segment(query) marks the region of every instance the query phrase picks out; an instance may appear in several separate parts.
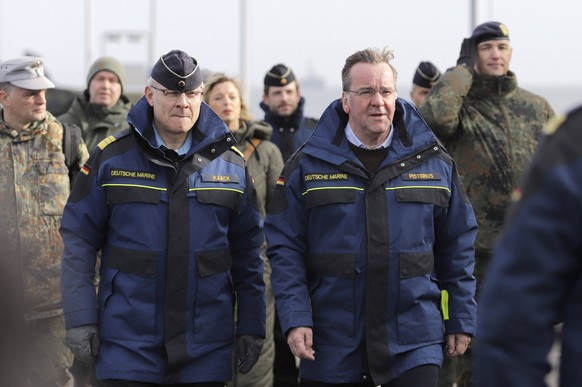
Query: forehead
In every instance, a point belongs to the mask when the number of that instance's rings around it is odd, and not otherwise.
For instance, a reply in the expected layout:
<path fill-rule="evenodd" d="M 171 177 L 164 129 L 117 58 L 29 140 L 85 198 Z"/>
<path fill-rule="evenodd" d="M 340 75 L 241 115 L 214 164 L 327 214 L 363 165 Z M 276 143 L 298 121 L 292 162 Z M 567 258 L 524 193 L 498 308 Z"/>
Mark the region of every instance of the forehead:
<path fill-rule="evenodd" d="M 226 90 L 231 91 L 236 90 L 236 87 L 232 81 L 228 80 L 224 80 L 213 85 L 212 87 L 212 91 L 219 89 L 223 91 Z"/>
<path fill-rule="evenodd" d="M 297 90 L 297 84 L 294 80 L 292 82 L 284 86 L 269 86 L 268 94 L 278 93 Z"/>
<path fill-rule="evenodd" d="M 103 71 L 99 71 L 93 78 L 93 79 L 98 78 L 113 78 L 118 81 L 119 80 L 116 74 L 110 71 L 106 70 L 101 70 Z"/>
<path fill-rule="evenodd" d="M 499 46 L 503 45 L 505 46 L 509 46 L 510 42 L 508 39 L 491 39 L 493 40 L 488 40 L 481 42 L 477 45 L 478 49 L 479 47 L 488 46 Z"/>
<path fill-rule="evenodd" d="M 352 85 L 365 86 L 373 86 L 377 84 L 381 84 L 384 86 L 394 86 L 394 76 L 391 68 L 386 62 L 376 63 L 367 63 L 361 62 L 354 65 L 350 70 L 350 76 Z"/>

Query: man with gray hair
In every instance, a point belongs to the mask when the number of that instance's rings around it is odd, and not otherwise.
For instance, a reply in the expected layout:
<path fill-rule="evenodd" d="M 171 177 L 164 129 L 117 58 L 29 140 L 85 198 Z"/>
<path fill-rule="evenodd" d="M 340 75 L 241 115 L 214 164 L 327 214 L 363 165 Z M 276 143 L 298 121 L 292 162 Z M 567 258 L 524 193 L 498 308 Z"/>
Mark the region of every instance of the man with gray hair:
<path fill-rule="evenodd" d="M 299 151 L 287 161 L 274 193 L 265 226 L 269 258 L 272 266 L 272 283 L 282 327 L 292 352 L 301 359 L 300 371 L 302 386 L 311 387 L 343 386 L 382 387 L 436 386 L 438 369 L 442 362 L 444 345 L 450 356 L 462 356 L 475 333 L 476 315 L 473 243 L 477 232 L 476 219 L 456 171 L 455 165 L 412 104 L 397 97 L 395 69 L 392 64 L 393 55 L 391 50 L 366 49 L 348 56 L 342 71 L 342 96 L 327 108 L 313 134 Z M 441 296 L 441 288 L 447 292 L 448 304 Z"/>
<path fill-rule="evenodd" d="M 0 203 L 0 217 L 3 223 L 4 242 L 0 248 L 6 271 L 2 273 L 13 282 L 18 292 L 12 295 L 17 303 L 21 303 L 26 327 L 26 343 L 20 343 L 26 356 L 22 361 L 25 366 L 23 377 L 30 386 L 64 385 L 68 378 L 66 373 L 71 361 L 71 354 L 63 344 L 64 333 L 63 312 L 59 290 L 61 255 L 63 247 L 58 231 L 64 206 L 70 191 L 70 176 L 79 171 L 89 156 L 85 145 L 79 141 L 74 158 L 70 161 L 64 151 L 66 144 L 63 127 L 46 109 L 45 91 L 56 86 L 45 76 L 43 59 L 38 57 L 21 57 L 0 62 Z"/>
<path fill-rule="evenodd" d="M 182 51 L 174 50 L 162 56 L 153 67 L 144 95 L 127 115 L 130 129 L 102 140 L 81 172 L 65 208 L 61 230 L 64 243 L 61 287 L 67 332 L 65 340 L 77 358 L 88 363 L 94 363 L 101 386 L 162 386 L 221 387 L 232 378 L 232 354 L 236 336 L 240 373 L 247 373 L 254 365 L 260 353 L 265 332 L 265 290 L 260 247 L 264 240 L 256 191 L 242 156 L 234 147 L 235 139 L 226 125 L 203 101 L 204 86 L 198 61 Z M 96 297 L 93 281 L 97 251 L 102 251 L 99 290 Z"/>

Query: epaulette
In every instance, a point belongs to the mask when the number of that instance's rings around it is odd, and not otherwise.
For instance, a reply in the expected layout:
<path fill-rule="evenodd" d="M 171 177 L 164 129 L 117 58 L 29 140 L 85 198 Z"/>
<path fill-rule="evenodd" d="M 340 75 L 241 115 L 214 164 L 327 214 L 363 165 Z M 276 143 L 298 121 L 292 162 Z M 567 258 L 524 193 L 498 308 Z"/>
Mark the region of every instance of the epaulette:
<path fill-rule="evenodd" d="M 97 147 L 102 150 L 110 144 L 116 141 L 116 140 L 115 136 L 111 135 L 102 140 L 97 144 Z"/>
<path fill-rule="evenodd" d="M 244 159 L 244 157 L 243 153 L 234 146 L 231 146 L 231 150 L 232 150 L 238 154 Z"/>
<path fill-rule="evenodd" d="M 565 120 L 566 120 L 567 116 L 562 114 L 561 115 L 557 115 L 551 118 L 546 124 L 543 129 L 543 134 L 546 135 L 551 135 L 555 133 L 556 131 L 562 124 Z"/>
<path fill-rule="evenodd" d="M 97 145 L 97 146 L 100 150 L 104 150 L 107 146 L 123 137 L 128 136 L 126 135 L 130 134 L 130 130 L 127 129 L 109 136 L 100 141 Z"/>

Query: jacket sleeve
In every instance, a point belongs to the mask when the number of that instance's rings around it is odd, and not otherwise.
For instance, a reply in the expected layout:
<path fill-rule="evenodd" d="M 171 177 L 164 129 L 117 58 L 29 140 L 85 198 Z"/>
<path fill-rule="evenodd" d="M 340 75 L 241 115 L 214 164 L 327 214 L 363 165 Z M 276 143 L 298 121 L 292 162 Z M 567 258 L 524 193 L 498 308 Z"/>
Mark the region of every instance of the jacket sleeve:
<path fill-rule="evenodd" d="M 64 249 L 62 257 L 61 290 L 65 320 L 66 329 L 87 324 L 97 324 L 97 302 L 94 284 L 95 268 L 97 253 L 101 248 L 105 239 L 108 213 L 105 196 L 103 190 L 98 183 L 98 154 L 94 154 L 89 160 L 84 168 L 84 172 L 79 174 L 64 210 L 60 231 L 63 241 Z"/>
<path fill-rule="evenodd" d="M 271 280 L 282 329 L 285 335 L 289 329 L 302 326 L 309 327 L 313 326 L 311 306 L 307 282 L 306 262 L 308 211 L 305 206 L 301 193 L 301 182 L 299 170 L 295 170 L 288 176 L 286 166 L 277 184 L 266 221 L 265 229 L 267 240 L 267 255 L 270 261 L 272 269 Z"/>
<path fill-rule="evenodd" d="M 427 123 L 440 140 L 445 141 L 453 136 L 459 128 L 459 118 L 463 102 L 472 84 L 473 78 L 471 71 L 463 65 L 459 65 L 446 71 L 436 84 L 432 87 L 429 93 L 420 107 L 420 112 Z"/>
<path fill-rule="evenodd" d="M 445 328 L 446 334 L 463 333 L 475 335 L 476 331 L 476 303 L 475 299 L 476 285 L 476 280 L 473 274 L 475 260 L 474 255 L 474 244 L 478 228 L 473 209 L 468 199 L 463 186 L 453 164 L 453 174 L 451 188 L 451 198 L 447 208 L 435 221 L 435 269 L 442 290 L 446 290 L 449 296 L 448 303 L 448 320 L 445 312 Z"/>
<path fill-rule="evenodd" d="M 234 289 L 237 296 L 237 335 L 250 334 L 265 337 L 266 304 L 265 299 L 265 285 L 263 279 L 263 261 L 260 255 L 260 247 L 264 241 L 262 214 L 260 213 L 258 200 L 254 185 L 248 171 L 245 170 L 246 190 L 243 196 L 243 203 L 239 212 L 232 214 L 229 235 L 229 241 L 232 258 L 232 273 Z"/>

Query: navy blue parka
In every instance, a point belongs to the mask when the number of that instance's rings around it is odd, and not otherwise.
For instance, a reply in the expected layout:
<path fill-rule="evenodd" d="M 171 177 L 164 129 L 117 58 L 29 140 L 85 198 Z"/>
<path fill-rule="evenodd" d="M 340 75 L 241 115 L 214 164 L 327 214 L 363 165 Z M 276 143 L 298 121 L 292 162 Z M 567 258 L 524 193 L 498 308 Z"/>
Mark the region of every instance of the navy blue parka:
<path fill-rule="evenodd" d="M 230 380 L 232 373 L 232 352 L 235 335 L 249 334 L 265 337 L 265 313 L 263 264 L 258 252 L 263 241 L 262 222 L 255 191 L 241 154 L 231 148 L 235 141 L 227 127 L 206 104 L 202 103 L 200 117 L 192 129 L 193 142 L 190 151 L 182 158 L 171 150 L 163 151 L 153 145 L 153 110 L 143 97 L 129 113 L 130 130 L 107 138 L 99 144 L 77 180 L 64 211 L 61 230 L 65 247 L 62 259 L 62 291 L 66 328 L 98 323 L 102 346 L 96 364 L 97 377 L 101 379 L 123 379 L 156 383 L 183 383 Z M 102 250 L 99 291 L 96 297 L 93 281 L 96 254 Z M 235 325 L 235 299 L 237 303 L 238 317 Z"/>
<path fill-rule="evenodd" d="M 441 146 L 414 107 L 406 101 L 397 98 L 394 120 L 394 136 L 386 157 L 376 173 L 369 173 L 350 149 L 344 130 L 348 120 L 340 100 L 333 102 L 323 114 L 313 134 L 302 148 L 287 162 L 276 188 L 265 226 L 270 261 L 272 266 L 272 282 L 283 332 L 295 327 L 313 327 L 315 361 L 301 361 L 301 377 L 331 383 L 363 382 L 372 378 L 375 384 L 387 383 L 407 370 L 423 364 L 441 364 L 445 334 L 462 333 L 474 335 L 476 315 L 473 242 L 478 231 L 475 216 L 456 171 L 454 162 Z M 448 291 L 448 304 L 441 312 L 441 290 Z"/>

